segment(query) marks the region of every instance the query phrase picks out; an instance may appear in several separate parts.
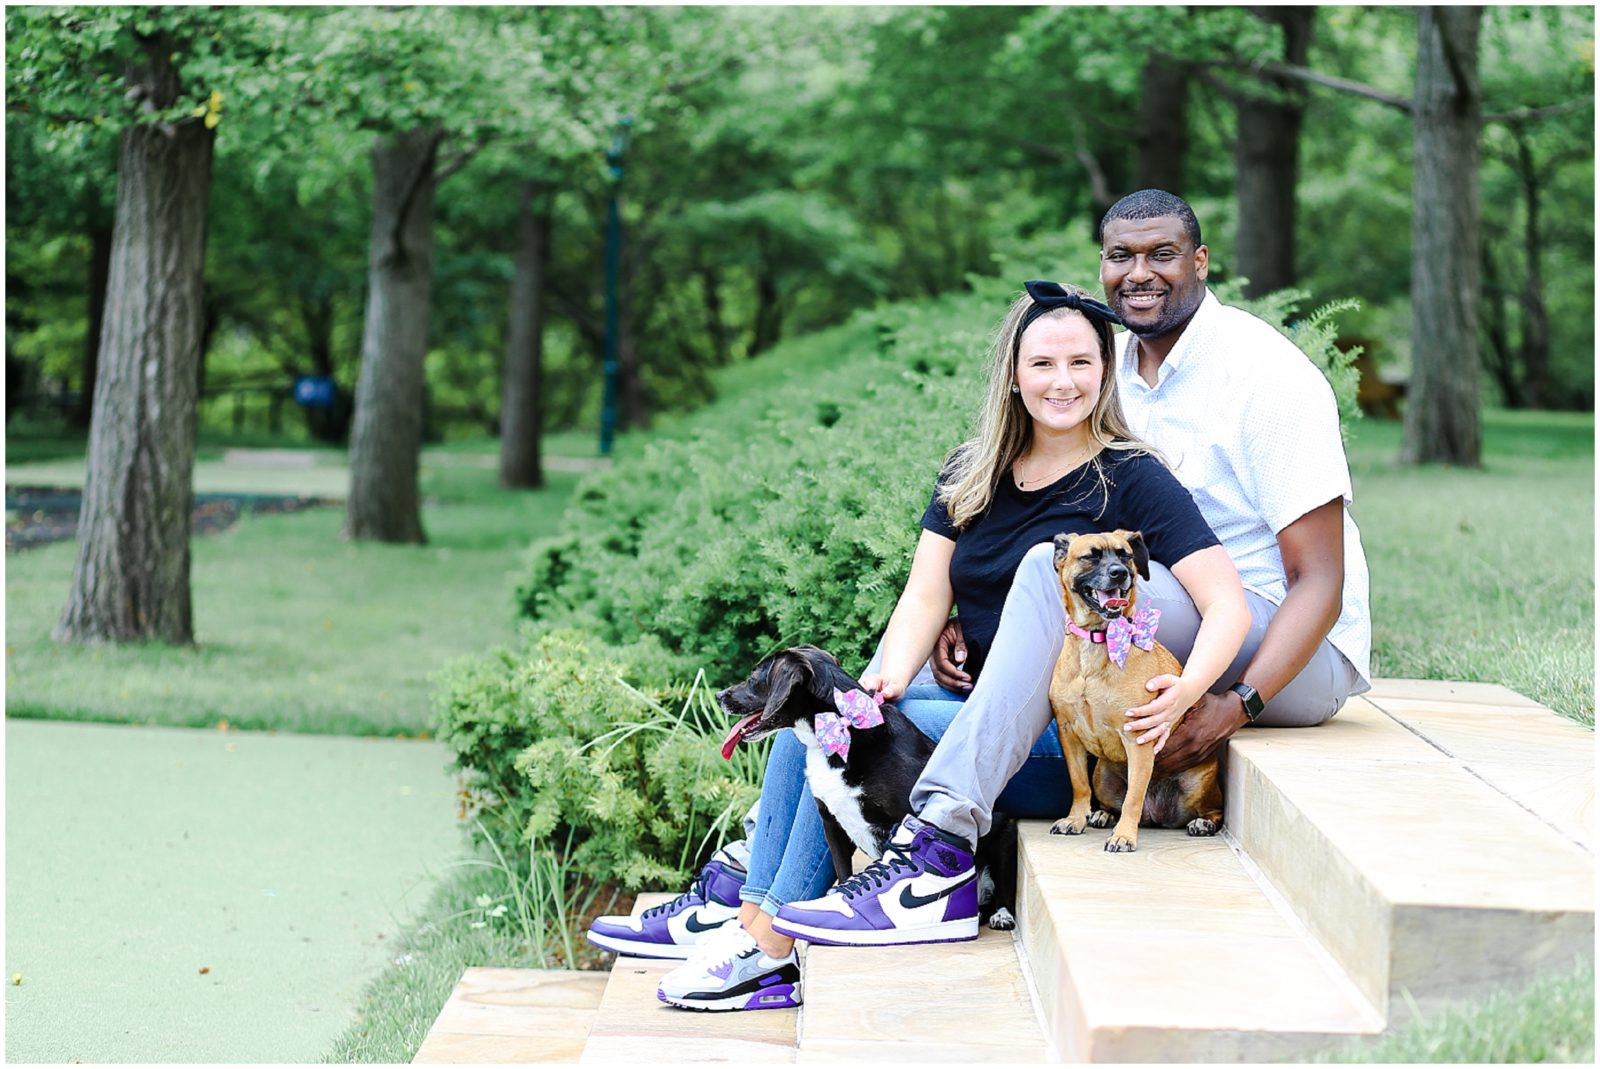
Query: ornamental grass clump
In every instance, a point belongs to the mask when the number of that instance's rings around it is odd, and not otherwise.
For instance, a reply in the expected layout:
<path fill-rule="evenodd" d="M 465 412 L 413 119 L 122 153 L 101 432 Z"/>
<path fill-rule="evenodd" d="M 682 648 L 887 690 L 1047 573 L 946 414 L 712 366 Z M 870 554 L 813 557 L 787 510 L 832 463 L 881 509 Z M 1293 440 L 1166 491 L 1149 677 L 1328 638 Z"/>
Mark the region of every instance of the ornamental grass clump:
<path fill-rule="evenodd" d="M 440 674 L 443 698 L 438 737 L 451 749 L 462 780 L 463 817 L 509 868 L 522 872 L 530 855 L 551 858 L 575 894 L 579 885 L 610 884 L 630 889 L 682 884 L 702 854 L 715 847 L 729 827 L 736 827 L 758 792 L 763 756 L 753 751 L 735 762 L 722 761 L 717 749 L 725 727 L 702 677 L 683 685 L 664 682 L 676 666 L 649 640 L 627 649 L 608 649 L 581 633 L 565 631 L 536 635 L 526 632 L 521 650 L 499 650 L 457 662 Z"/>

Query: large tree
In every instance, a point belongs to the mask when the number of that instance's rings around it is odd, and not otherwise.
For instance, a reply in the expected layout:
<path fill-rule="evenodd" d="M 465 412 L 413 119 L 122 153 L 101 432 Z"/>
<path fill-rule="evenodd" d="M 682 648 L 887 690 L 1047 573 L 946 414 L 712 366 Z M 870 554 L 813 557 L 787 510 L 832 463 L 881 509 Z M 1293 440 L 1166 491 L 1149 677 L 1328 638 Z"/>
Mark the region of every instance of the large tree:
<path fill-rule="evenodd" d="M 1293 286 L 1296 280 L 1296 242 L 1300 139 L 1306 105 L 1305 88 L 1284 76 L 1267 74 L 1260 90 L 1236 94 L 1237 131 L 1235 145 L 1238 216 L 1234 269 L 1248 280 L 1247 296 L 1256 296 Z M 1285 62 L 1303 66 L 1308 54 L 1316 8 L 1282 6 L 1250 9 L 1258 18 L 1281 29 Z"/>
<path fill-rule="evenodd" d="M 418 483 L 424 400 L 424 360 L 428 351 L 433 285 L 435 197 L 441 183 L 475 156 L 493 113 L 511 103 L 494 77 L 513 59 L 492 45 L 495 22 L 517 13 L 478 9 L 367 8 L 331 11 L 316 21 L 322 49 L 316 59 L 317 87 L 333 118 L 371 137 L 372 210 L 368 259 L 368 289 L 350 449 L 351 480 L 342 534 L 349 539 L 424 543 Z"/>
<path fill-rule="evenodd" d="M 1412 375 L 1402 434 L 1401 457 L 1405 463 L 1436 462 L 1475 466 L 1480 463 L 1478 317 L 1479 287 L 1479 132 L 1483 110 L 1478 77 L 1478 42 L 1482 8 L 1419 8 L 1417 22 L 1418 57 L 1413 104 L 1415 143 L 1413 200 Z"/>
<path fill-rule="evenodd" d="M 226 44 L 217 30 L 218 13 L 202 9 L 35 9 L 7 12 L 9 92 L 42 122 L 61 127 L 79 124 L 121 126 L 117 193 L 88 456 L 72 588 L 55 633 L 59 640 L 93 642 L 155 639 L 178 645 L 193 642 L 189 577 L 197 382 L 204 324 L 203 276 L 213 142 L 223 103 L 217 75 L 239 49 L 259 56 L 261 47 L 248 20 L 239 20 Z"/>

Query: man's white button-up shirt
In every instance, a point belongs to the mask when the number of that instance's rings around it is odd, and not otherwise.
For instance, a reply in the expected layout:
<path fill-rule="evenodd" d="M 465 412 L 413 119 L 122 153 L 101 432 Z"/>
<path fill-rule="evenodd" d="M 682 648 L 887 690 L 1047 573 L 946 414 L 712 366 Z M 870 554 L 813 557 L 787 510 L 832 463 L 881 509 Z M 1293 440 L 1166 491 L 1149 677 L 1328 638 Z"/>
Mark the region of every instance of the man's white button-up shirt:
<path fill-rule="evenodd" d="M 1363 692 L 1369 684 L 1371 635 L 1368 572 L 1358 530 L 1348 510 L 1353 495 L 1334 395 L 1325 377 L 1294 344 L 1265 322 L 1240 309 L 1225 306 L 1210 291 L 1160 367 L 1154 387 L 1140 378 L 1134 336 L 1125 332 L 1118 337 L 1118 382 L 1124 411 L 1135 434 L 1161 451 L 1238 568 L 1244 588 L 1280 605 L 1288 588 L 1276 534 L 1295 520 L 1338 496 L 1344 500 L 1344 583 L 1341 613 L 1328 638 L 1360 673 Z"/>

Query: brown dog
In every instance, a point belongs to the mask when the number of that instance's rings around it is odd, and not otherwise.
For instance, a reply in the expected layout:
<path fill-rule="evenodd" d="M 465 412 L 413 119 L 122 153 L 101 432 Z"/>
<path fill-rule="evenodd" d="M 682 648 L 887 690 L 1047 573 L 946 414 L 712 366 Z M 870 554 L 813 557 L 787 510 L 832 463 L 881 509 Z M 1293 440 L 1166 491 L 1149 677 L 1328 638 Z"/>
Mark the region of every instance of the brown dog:
<path fill-rule="evenodd" d="M 1139 531 L 1056 536 L 1054 558 L 1070 626 L 1051 682 L 1050 697 L 1074 792 L 1070 814 L 1052 825 L 1052 834 L 1081 834 L 1087 825 L 1107 827 L 1118 809 L 1121 815 L 1104 849 L 1113 852 L 1134 851 L 1140 823 L 1171 828 L 1186 826 L 1190 835 L 1215 835 L 1222 819 L 1222 800 L 1216 758 L 1151 784 L 1154 744 L 1137 744 L 1125 729 L 1128 710 L 1153 700 L 1144 684 L 1156 675 L 1182 672 L 1177 659 L 1151 637 L 1127 642 L 1125 664 L 1117 666 L 1110 651 L 1118 645 L 1115 629 L 1142 622 L 1136 612 L 1137 577 L 1149 579 L 1149 556 Z M 1091 796 L 1087 754 L 1098 757 Z M 1095 798 L 1111 812 L 1090 807 Z"/>

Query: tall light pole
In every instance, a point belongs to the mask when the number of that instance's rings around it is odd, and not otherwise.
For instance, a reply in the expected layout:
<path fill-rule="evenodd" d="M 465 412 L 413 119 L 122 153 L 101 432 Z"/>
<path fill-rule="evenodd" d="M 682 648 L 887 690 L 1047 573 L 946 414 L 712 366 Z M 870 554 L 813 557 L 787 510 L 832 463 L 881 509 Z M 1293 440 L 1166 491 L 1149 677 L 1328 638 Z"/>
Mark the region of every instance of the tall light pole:
<path fill-rule="evenodd" d="M 618 420 L 619 363 L 618 358 L 618 282 L 621 233 L 619 207 L 619 191 L 624 172 L 623 163 L 632 116 L 623 115 L 614 128 L 612 143 L 606 154 L 610 185 L 605 262 L 605 326 L 603 364 L 604 385 L 600 433 L 600 454 L 606 457 L 610 454 Z"/>

